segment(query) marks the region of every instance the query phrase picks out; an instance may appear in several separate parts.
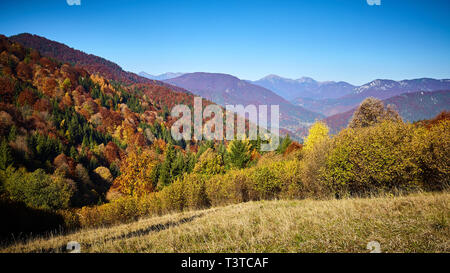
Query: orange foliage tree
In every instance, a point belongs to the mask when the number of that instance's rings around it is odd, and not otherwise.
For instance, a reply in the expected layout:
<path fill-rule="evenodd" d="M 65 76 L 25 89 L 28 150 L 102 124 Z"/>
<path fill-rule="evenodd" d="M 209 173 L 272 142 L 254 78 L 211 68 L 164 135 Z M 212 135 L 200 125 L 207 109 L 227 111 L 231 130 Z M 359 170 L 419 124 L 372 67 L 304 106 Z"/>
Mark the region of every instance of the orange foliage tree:
<path fill-rule="evenodd" d="M 149 150 L 138 151 L 137 149 L 131 149 L 125 161 L 121 167 L 121 174 L 114 182 L 114 187 L 124 194 L 135 196 L 140 196 L 153 191 L 154 187 L 153 174 L 153 170 L 157 163 L 155 155 Z"/>

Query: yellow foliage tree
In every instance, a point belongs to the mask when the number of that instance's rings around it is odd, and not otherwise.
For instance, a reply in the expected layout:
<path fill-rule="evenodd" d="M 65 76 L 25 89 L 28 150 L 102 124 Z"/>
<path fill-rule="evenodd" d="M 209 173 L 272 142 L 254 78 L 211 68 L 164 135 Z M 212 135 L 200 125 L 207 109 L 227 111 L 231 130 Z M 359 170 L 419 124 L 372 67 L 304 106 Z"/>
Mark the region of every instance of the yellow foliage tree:
<path fill-rule="evenodd" d="M 327 125 L 323 122 L 321 121 L 316 121 L 312 126 L 309 131 L 308 137 L 305 139 L 304 148 L 305 151 L 308 151 L 312 149 L 316 143 L 318 143 L 329 137 L 329 129 Z"/>

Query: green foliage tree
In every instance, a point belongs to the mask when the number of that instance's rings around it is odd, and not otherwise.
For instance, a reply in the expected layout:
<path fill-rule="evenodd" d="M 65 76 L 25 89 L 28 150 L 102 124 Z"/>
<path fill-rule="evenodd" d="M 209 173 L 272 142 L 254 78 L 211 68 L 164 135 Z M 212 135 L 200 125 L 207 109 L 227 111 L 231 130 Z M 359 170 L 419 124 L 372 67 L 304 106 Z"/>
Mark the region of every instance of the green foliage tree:
<path fill-rule="evenodd" d="M 54 157 L 60 154 L 63 150 L 63 144 L 58 140 L 47 135 L 43 135 L 39 133 L 35 133 L 27 138 L 28 148 L 29 146 L 33 158 L 41 162 L 52 161 Z"/>
<path fill-rule="evenodd" d="M 5 139 L 3 139 L 1 140 L 0 149 L 0 168 L 1 170 L 5 170 L 13 161 L 13 157 L 12 156 L 10 147 L 8 143 Z"/>
<path fill-rule="evenodd" d="M 174 161 L 176 156 L 175 151 L 173 145 L 169 143 L 166 148 L 164 161 L 162 163 L 159 175 L 158 184 L 158 188 L 161 188 L 166 186 L 172 182 L 173 174 L 172 169 Z"/>
<path fill-rule="evenodd" d="M 23 169 L 16 170 L 9 166 L 6 171 L 6 175 L 5 188 L 10 198 L 15 201 L 22 201 L 31 207 L 45 209 L 59 209 L 68 208 L 70 204 L 70 201 L 76 189 L 73 181 L 66 179 L 58 174 L 51 176 L 46 174 L 41 168 L 31 173 L 27 172 Z"/>
<path fill-rule="evenodd" d="M 286 136 L 286 137 L 283 138 L 279 146 L 276 151 L 281 154 L 284 154 L 286 150 L 292 142 L 291 138 L 290 137 L 288 133 Z"/>

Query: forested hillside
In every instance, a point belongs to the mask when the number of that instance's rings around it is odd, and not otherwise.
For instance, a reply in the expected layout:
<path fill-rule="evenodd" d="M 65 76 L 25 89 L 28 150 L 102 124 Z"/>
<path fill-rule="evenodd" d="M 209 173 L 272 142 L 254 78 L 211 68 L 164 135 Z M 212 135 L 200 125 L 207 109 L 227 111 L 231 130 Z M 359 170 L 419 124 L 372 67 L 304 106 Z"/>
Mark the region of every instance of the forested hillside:
<path fill-rule="evenodd" d="M 45 57 L 37 50 L 29 48 L 0 35 L 0 116 L 1 146 L 0 168 L 2 213 L 11 213 L 11 218 L 22 222 L 16 212 L 20 210 L 32 220 L 34 214 L 51 216 L 51 211 L 103 204 L 123 195 L 133 195 L 159 191 L 186 173 L 192 172 L 198 161 L 206 161 L 207 156 L 220 156 L 221 168 L 230 168 L 234 163 L 227 158 L 243 158 L 238 164 L 242 167 L 246 166 L 259 156 L 256 148 L 259 142 L 234 142 L 229 152 L 223 144 L 208 142 L 174 141 L 169 129 L 174 120 L 169 111 L 174 105 L 182 103 L 192 107 L 193 95 L 187 92 L 176 92 L 170 86 L 145 83 L 126 83 L 101 76 L 103 71 L 91 73 L 80 66 L 64 63 L 56 59 Z M 48 228 L 44 222 L 42 227 L 31 220 L 15 231 L 34 231 Z M 198 166 L 197 172 L 209 171 Z M 49 226 L 55 226 L 52 221 L 48 221 Z M 209 101 L 203 101 L 203 105 L 209 105 Z M 201 156 L 208 149 L 207 155 Z M 76 56 L 74 62 L 79 63 Z M 13 219 L 10 224 L 15 225 Z"/>

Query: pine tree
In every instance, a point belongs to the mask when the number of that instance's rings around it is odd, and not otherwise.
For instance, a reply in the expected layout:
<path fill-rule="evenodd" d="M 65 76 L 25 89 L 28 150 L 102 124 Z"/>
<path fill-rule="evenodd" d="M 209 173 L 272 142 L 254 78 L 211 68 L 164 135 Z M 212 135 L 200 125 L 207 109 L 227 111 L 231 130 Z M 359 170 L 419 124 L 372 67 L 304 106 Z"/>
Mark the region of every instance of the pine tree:
<path fill-rule="evenodd" d="M 162 164 L 159 176 L 158 185 L 161 188 L 168 185 L 172 180 L 172 165 L 174 161 L 175 157 L 175 151 L 173 145 L 169 142 L 166 149 L 164 162 Z"/>
<path fill-rule="evenodd" d="M 277 147 L 277 152 L 281 154 L 284 154 L 286 150 L 292 142 L 292 141 L 290 137 L 288 133 L 284 139 L 283 137 L 283 139 L 278 148 Z"/>
<path fill-rule="evenodd" d="M 249 142 L 246 140 L 233 140 L 229 145 L 227 150 L 227 154 L 229 161 L 229 162 L 232 167 L 240 169 L 246 167 L 251 160 L 251 149 Z"/>

